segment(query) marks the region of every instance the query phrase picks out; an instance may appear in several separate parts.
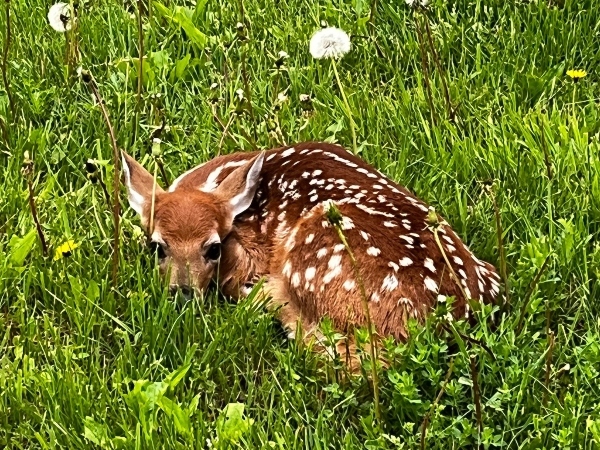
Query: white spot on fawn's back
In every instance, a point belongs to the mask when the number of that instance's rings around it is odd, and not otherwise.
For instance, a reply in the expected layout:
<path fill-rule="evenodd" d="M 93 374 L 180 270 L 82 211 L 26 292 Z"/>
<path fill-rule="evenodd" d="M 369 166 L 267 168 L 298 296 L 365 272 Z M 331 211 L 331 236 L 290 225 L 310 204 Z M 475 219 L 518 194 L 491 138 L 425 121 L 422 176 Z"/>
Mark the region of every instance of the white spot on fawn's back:
<path fill-rule="evenodd" d="M 424 266 L 432 272 L 435 273 L 436 271 L 433 261 L 431 258 L 426 258 L 424 264 Z"/>
<path fill-rule="evenodd" d="M 300 274 L 297 272 L 296 272 L 292 275 L 291 280 L 291 282 L 292 286 L 297 288 L 300 284 Z"/>
<path fill-rule="evenodd" d="M 412 265 L 413 263 L 412 259 L 411 259 L 407 257 L 403 257 L 399 262 L 401 266 L 406 267 Z"/>
<path fill-rule="evenodd" d="M 429 290 L 435 292 L 437 292 L 438 288 L 438 286 L 436 282 L 432 279 L 430 277 L 426 277 L 424 281 L 425 287 Z"/>
<path fill-rule="evenodd" d="M 388 274 L 384 279 L 381 289 L 382 291 L 386 291 L 390 292 L 394 290 L 398 285 L 399 284 L 397 278 L 392 274 Z"/>
<path fill-rule="evenodd" d="M 292 266 L 290 261 L 286 261 L 286 262 L 283 268 L 282 273 L 285 276 L 289 278 L 291 274 Z"/>
<path fill-rule="evenodd" d="M 376 257 L 377 256 L 381 253 L 381 250 L 379 248 L 375 247 L 369 247 L 366 252 L 367 252 L 368 255 Z"/>

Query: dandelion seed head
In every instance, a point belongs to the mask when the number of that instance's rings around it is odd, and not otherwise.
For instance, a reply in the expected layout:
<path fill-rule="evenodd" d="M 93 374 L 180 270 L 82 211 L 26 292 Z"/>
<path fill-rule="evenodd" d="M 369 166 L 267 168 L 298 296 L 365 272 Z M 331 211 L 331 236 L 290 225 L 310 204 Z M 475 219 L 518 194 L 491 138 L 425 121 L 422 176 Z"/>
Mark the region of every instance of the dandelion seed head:
<path fill-rule="evenodd" d="M 315 32 L 311 38 L 309 49 L 312 56 L 316 59 L 326 59 L 333 58 L 337 59 L 342 57 L 350 51 L 351 47 L 350 38 L 346 32 L 340 29 L 333 27 L 328 27 Z"/>
<path fill-rule="evenodd" d="M 68 3 L 60 2 L 51 6 L 48 13 L 48 20 L 50 25 L 55 31 L 63 33 L 70 30 L 72 26 L 72 22 L 71 17 L 72 17 L 70 5 Z"/>
<path fill-rule="evenodd" d="M 414 8 L 422 7 L 424 8 L 428 6 L 430 2 L 428 1 L 430 0 L 405 0 L 405 2 L 409 7 Z"/>

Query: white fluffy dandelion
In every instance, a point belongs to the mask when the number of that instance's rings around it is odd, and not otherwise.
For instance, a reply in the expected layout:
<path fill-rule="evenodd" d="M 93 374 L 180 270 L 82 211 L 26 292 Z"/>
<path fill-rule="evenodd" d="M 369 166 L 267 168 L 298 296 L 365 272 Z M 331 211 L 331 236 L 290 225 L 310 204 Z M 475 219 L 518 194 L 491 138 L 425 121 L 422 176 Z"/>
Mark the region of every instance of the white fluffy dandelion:
<path fill-rule="evenodd" d="M 338 72 L 336 60 L 342 57 L 350 51 L 351 47 L 351 43 L 350 38 L 346 32 L 340 29 L 333 27 L 328 27 L 315 32 L 311 38 L 309 48 L 311 55 L 316 59 L 330 59 L 333 70 L 342 98 L 347 115 L 349 119 L 352 137 L 354 154 L 358 154 L 356 131 L 356 126 L 352 116 L 352 112 L 347 98 Z"/>
<path fill-rule="evenodd" d="M 405 2 L 409 7 L 414 8 L 422 7 L 424 8 L 428 6 L 429 4 L 429 0 L 405 0 Z"/>
<path fill-rule="evenodd" d="M 331 58 L 336 59 L 340 58 L 349 52 L 351 48 L 350 38 L 346 32 L 340 29 L 333 27 L 329 27 L 320 30 L 314 33 L 310 41 L 309 49 L 312 56 L 316 59 Z"/>
<path fill-rule="evenodd" d="M 50 25 L 55 31 L 63 33 L 70 30 L 72 26 L 72 22 L 71 17 L 72 17 L 70 4 L 66 3 L 60 2 L 51 6 L 48 13 L 48 20 Z"/>

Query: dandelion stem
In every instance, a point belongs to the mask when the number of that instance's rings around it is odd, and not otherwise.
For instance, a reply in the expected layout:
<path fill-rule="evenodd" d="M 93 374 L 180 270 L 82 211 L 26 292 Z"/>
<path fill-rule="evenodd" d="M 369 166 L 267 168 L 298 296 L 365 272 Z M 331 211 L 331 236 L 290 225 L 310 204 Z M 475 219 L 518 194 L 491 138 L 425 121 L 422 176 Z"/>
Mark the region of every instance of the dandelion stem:
<path fill-rule="evenodd" d="M 541 144 L 544 155 L 544 159 L 548 178 L 551 182 L 553 178 L 553 172 L 550 157 L 546 140 L 545 135 L 545 122 L 543 117 L 541 115 L 540 120 Z"/>
<path fill-rule="evenodd" d="M 341 82 L 337 68 L 337 64 L 334 57 L 331 60 L 333 69 L 336 79 L 345 107 L 347 115 L 349 119 L 351 132 L 352 136 L 354 154 L 358 154 L 357 141 L 354 118 L 353 120 L 350 106 L 347 99 L 343 86 Z"/>
<path fill-rule="evenodd" d="M 14 100 L 8 78 L 8 60 L 12 35 L 10 11 L 10 0 L 5 0 L 5 16 L 6 26 L 2 62 L 2 76 L 9 103 L 9 107 L 11 112 L 11 121 L 15 122 L 16 109 Z M 7 141 L 8 146 L 8 138 Z"/>
<path fill-rule="evenodd" d="M 137 0 L 138 12 L 137 10 L 138 34 L 138 44 L 139 64 L 139 68 L 137 88 L 137 105 L 139 109 L 141 102 L 141 98 L 143 87 L 143 70 L 144 48 L 144 35 L 143 31 L 142 8 L 142 0 Z"/>

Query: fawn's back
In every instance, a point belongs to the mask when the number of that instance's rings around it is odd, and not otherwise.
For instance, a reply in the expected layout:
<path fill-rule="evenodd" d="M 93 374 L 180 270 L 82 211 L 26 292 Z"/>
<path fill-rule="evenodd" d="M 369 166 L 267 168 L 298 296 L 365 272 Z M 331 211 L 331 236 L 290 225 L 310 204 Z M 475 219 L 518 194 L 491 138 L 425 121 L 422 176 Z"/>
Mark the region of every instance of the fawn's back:
<path fill-rule="evenodd" d="M 363 281 L 373 322 L 379 333 L 401 339 L 406 337 L 406 322 L 411 317 L 422 319 L 437 302 L 447 296 L 456 296 L 454 313 L 458 316 L 468 316 L 468 298 L 490 303 L 499 293 L 499 278 L 491 265 L 477 259 L 441 218 L 436 242 L 430 211 L 427 206 L 408 191 L 339 146 L 322 143 L 305 143 L 262 153 L 238 153 L 217 158 L 187 172 L 176 180 L 166 193 L 156 187 L 154 229 L 148 231 L 163 250 L 163 265 L 171 267 L 172 285 L 203 289 L 214 278 L 227 294 L 239 296 L 261 277 L 266 277 L 266 287 L 276 304 L 281 306 L 281 319 L 293 331 L 299 319 L 307 329 L 327 315 L 342 332 L 354 325 L 365 325 L 359 284 L 354 274 L 357 269 Z M 129 191 L 148 227 L 149 200 L 137 191 L 150 189 L 134 186 L 144 170 L 130 158 L 126 158 Z M 341 229 L 357 261 L 353 266 L 346 247 L 326 216 L 331 203 L 341 212 Z M 205 254 L 213 246 L 214 263 Z M 214 246 L 218 242 L 218 256 Z"/>

